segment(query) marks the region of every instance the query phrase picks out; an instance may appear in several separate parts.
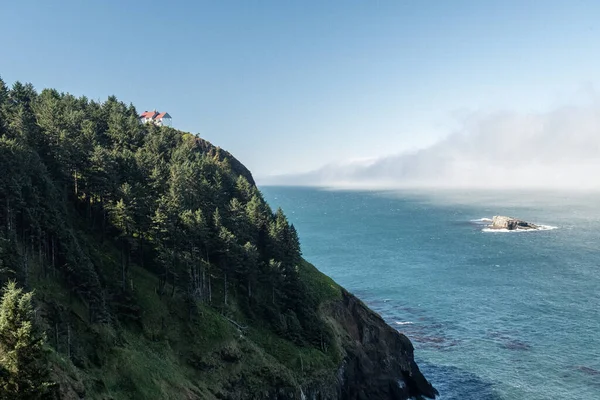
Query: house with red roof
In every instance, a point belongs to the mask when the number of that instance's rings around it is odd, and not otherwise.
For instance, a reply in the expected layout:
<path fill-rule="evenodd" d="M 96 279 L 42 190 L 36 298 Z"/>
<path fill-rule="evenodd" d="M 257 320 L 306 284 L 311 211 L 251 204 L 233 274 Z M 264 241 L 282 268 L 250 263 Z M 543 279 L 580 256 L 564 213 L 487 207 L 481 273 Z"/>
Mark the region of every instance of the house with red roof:
<path fill-rule="evenodd" d="M 158 126 L 172 126 L 172 117 L 166 112 L 159 112 L 154 110 L 152 111 L 145 111 L 140 114 L 139 119 L 141 123 L 153 123 Z"/>

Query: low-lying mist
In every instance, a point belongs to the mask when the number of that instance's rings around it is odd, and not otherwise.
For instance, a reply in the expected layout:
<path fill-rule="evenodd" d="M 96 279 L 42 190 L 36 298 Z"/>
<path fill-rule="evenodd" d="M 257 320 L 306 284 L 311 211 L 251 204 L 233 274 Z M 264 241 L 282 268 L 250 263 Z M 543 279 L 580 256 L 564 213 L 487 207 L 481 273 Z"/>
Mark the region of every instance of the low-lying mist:
<path fill-rule="evenodd" d="M 372 160 L 341 164 L 331 164 L 314 171 L 302 174 L 274 177 L 267 179 L 265 183 L 296 185 L 366 188 L 434 187 L 455 188 L 486 188 L 579 189 L 583 190 L 600 189 L 600 103 L 594 102 L 588 105 L 557 108 L 549 112 L 524 114 L 515 112 L 503 112 L 473 115 L 463 121 L 460 129 L 430 147 L 413 152 L 383 157 Z"/>

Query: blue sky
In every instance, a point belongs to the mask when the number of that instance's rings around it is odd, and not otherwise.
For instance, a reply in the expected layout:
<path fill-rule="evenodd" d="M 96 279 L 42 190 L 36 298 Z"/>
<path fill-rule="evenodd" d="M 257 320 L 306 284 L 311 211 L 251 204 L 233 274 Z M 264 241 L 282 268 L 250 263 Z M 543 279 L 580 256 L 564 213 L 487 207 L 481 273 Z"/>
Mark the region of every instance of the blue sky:
<path fill-rule="evenodd" d="M 113 94 L 142 111 L 153 108 L 171 113 L 176 128 L 196 133 L 236 155 L 258 176 L 308 170 L 333 161 L 389 155 L 430 145 L 455 130 L 461 118 L 471 112 L 503 110 L 538 111 L 575 102 L 595 91 L 600 84 L 600 1 L 323 1 L 175 1 L 171 2 L 71 1 L 22 1 L 2 3 L 0 75 L 8 84 L 18 80 L 31 82 L 39 89 L 50 87 L 99 100 Z"/>

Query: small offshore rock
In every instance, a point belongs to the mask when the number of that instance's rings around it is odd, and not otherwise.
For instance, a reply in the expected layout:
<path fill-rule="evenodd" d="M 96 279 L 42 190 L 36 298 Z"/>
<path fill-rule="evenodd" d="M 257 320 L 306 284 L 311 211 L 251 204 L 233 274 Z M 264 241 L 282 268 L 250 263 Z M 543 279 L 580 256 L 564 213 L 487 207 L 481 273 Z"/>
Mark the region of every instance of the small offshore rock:
<path fill-rule="evenodd" d="M 519 229 L 523 230 L 536 229 L 540 229 L 537 225 L 518 219 L 510 217 L 504 216 L 494 216 L 491 224 L 488 228 L 495 229 L 501 229 L 514 230 Z"/>

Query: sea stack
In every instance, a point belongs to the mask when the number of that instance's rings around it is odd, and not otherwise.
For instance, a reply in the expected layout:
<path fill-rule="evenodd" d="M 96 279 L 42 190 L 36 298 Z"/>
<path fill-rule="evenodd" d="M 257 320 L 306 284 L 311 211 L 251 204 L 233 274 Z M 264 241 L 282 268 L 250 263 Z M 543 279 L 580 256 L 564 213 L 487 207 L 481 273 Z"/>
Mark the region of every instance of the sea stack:
<path fill-rule="evenodd" d="M 491 229 L 497 229 L 518 230 L 516 229 L 525 230 L 537 229 L 540 228 L 536 225 L 525 221 L 510 217 L 504 216 L 494 216 L 492 220 L 492 224 L 490 226 Z"/>

